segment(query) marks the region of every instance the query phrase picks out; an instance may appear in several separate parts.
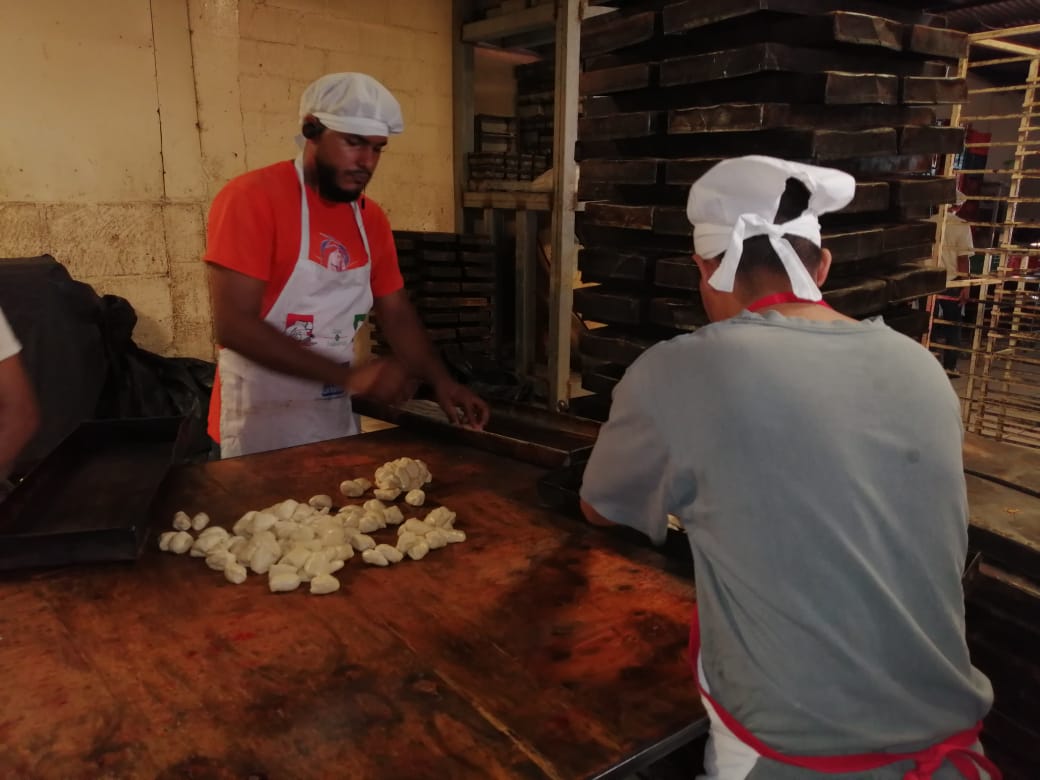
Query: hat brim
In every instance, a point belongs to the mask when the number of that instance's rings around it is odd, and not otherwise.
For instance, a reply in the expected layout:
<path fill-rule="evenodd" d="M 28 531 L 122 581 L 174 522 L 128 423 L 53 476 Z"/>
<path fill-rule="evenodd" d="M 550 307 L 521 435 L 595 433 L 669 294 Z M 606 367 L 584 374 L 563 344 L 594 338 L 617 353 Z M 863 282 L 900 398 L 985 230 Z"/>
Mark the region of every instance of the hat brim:
<path fill-rule="evenodd" d="M 370 118 L 354 117 L 345 117 L 316 112 L 312 114 L 326 127 L 337 132 L 366 136 L 386 137 L 397 134 L 403 131 L 403 126 L 398 125 L 394 126 L 389 125 L 385 122 Z"/>

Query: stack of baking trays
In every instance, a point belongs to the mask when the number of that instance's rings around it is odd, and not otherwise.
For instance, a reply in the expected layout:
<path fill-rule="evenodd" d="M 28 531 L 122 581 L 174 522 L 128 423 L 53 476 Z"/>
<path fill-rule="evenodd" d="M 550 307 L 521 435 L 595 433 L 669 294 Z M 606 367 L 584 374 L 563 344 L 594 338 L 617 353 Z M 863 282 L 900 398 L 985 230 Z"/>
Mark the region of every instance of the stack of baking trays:
<path fill-rule="evenodd" d="M 428 233 L 396 231 L 394 237 L 406 289 L 417 308 L 424 324 L 432 339 L 447 357 L 468 356 L 493 357 L 494 350 L 496 257 L 493 246 L 486 237 L 448 233 Z M 384 354 L 387 349 L 377 321 L 373 333 L 374 342 L 373 351 Z"/>
<path fill-rule="evenodd" d="M 575 310 L 587 321 L 607 325 L 587 331 L 582 338 L 583 387 L 597 395 L 585 405 L 600 417 L 609 405 L 609 394 L 627 366 L 650 345 L 707 324 L 697 293 L 699 277 L 690 257 L 691 233 L 684 207 L 690 183 L 720 159 L 747 154 L 765 154 L 847 170 L 859 182 L 854 200 L 844 211 L 823 218 L 824 242 L 834 255 L 833 271 L 824 291 L 828 303 L 857 319 L 881 314 L 896 329 L 918 338 L 929 321 L 921 298 L 944 288 L 945 276 L 930 259 L 937 225 L 926 220 L 939 204 L 955 201 L 955 179 L 932 175 L 938 156 L 962 151 L 963 129 L 938 126 L 937 108 L 967 100 L 967 84 L 955 76 L 957 60 L 968 53 L 966 35 L 942 28 L 938 18 L 873 2 L 814 0 L 649 0 L 588 21 L 583 28 L 581 89 L 584 109 L 579 128 L 580 200 L 589 202 L 579 220 L 582 280 L 599 284 L 575 291 Z"/>

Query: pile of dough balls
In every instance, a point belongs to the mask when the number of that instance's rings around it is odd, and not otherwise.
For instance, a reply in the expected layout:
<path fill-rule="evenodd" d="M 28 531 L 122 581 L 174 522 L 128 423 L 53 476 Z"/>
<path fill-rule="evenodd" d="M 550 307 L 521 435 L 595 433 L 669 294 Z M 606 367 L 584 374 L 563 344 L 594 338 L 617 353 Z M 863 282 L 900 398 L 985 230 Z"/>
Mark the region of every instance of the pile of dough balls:
<path fill-rule="evenodd" d="M 428 468 L 422 461 L 402 458 L 380 466 L 375 475 L 374 497 L 360 505 L 346 505 L 333 514 L 333 499 L 328 495 L 314 495 L 304 504 L 291 498 L 262 510 L 246 512 L 230 530 L 210 525 L 210 518 L 204 512 L 191 516 L 181 510 L 174 515 L 173 530 L 160 534 L 159 547 L 164 551 L 204 558 L 207 566 L 222 573 L 231 584 L 242 584 L 250 572 L 267 576 L 271 592 L 290 592 L 308 582 L 311 594 L 320 595 L 336 592 L 341 586 L 335 575 L 357 552 L 366 564 L 383 567 L 401 562 L 405 557 L 419 561 L 431 551 L 466 540 L 465 532 L 454 527 L 456 514 L 444 506 L 431 510 L 424 519 L 405 518 L 400 508 L 383 503 L 394 500 L 406 489 L 405 503 L 418 508 L 426 501 L 422 488 L 433 480 Z M 348 498 L 361 498 L 374 484 L 363 478 L 342 481 L 339 491 Z M 370 534 L 392 527 L 399 527 L 396 545 L 378 543 Z"/>

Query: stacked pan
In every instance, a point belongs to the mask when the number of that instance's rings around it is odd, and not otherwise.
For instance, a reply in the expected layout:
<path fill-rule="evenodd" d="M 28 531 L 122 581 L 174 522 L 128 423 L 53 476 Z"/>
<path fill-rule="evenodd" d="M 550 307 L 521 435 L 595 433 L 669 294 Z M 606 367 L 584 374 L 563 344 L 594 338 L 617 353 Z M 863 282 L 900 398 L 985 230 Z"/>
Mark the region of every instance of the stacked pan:
<path fill-rule="evenodd" d="M 496 259 L 493 246 L 486 237 L 441 233 L 427 233 L 395 231 L 394 237 L 406 290 L 413 301 L 430 336 L 447 357 L 468 355 L 493 357 L 494 349 L 494 314 Z M 388 349 L 377 322 L 373 335 L 375 353 L 385 353 Z"/>
<path fill-rule="evenodd" d="M 962 151 L 964 130 L 939 125 L 939 108 L 967 100 L 967 84 L 955 76 L 957 61 L 968 53 L 966 35 L 943 28 L 938 18 L 874 2 L 814 0 L 651 0 L 627 4 L 615 12 L 586 22 L 582 37 L 582 115 L 579 128 L 580 200 L 587 203 L 579 218 L 582 281 L 598 284 L 575 291 L 575 310 L 587 321 L 606 325 L 586 332 L 581 341 L 584 388 L 606 399 L 627 366 L 650 345 L 708 323 L 697 294 L 699 279 L 691 258 L 691 229 L 685 215 L 685 199 L 692 181 L 721 159 L 749 154 L 764 154 L 846 170 L 858 179 L 855 199 L 843 212 L 823 217 L 824 243 L 834 255 L 833 273 L 824 290 L 826 300 L 839 311 L 859 319 L 882 314 L 890 325 L 916 338 L 927 328 L 928 318 L 920 299 L 944 288 L 945 275 L 930 258 L 937 225 L 927 220 L 939 204 L 955 201 L 956 180 L 935 175 L 944 155 Z"/>

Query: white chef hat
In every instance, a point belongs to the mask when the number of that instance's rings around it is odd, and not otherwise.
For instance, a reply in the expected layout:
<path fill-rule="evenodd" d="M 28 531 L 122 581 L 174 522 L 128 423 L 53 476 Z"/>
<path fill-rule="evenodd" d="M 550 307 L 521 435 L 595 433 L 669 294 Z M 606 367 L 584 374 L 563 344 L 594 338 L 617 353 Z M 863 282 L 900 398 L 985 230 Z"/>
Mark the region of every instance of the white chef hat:
<path fill-rule="evenodd" d="M 818 301 L 822 296 L 812 277 L 785 235 L 804 237 L 819 247 L 822 243 L 819 216 L 845 207 L 855 195 L 855 181 L 853 177 L 837 170 L 796 163 L 765 156 L 748 156 L 721 161 L 691 186 L 686 213 L 694 229 L 694 247 L 697 254 L 708 259 L 722 255 L 722 262 L 709 281 L 712 288 L 732 293 L 745 239 L 766 234 L 788 274 L 794 294 L 807 300 Z M 798 218 L 779 225 L 773 224 L 781 200 L 790 178 L 803 182 L 809 193 L 808 208 Z"/>
<path fill-rule="evenodd" d="M 404 128 L 402 113 L 398 102 L 386 87 L 368 74 L 345 72 L 324 75 L 306 88 L 300 99 L 300 122 L 308 115 L 312 115 L 332 131 L 368 136 L 388 136 L 401 133 Z"/>

